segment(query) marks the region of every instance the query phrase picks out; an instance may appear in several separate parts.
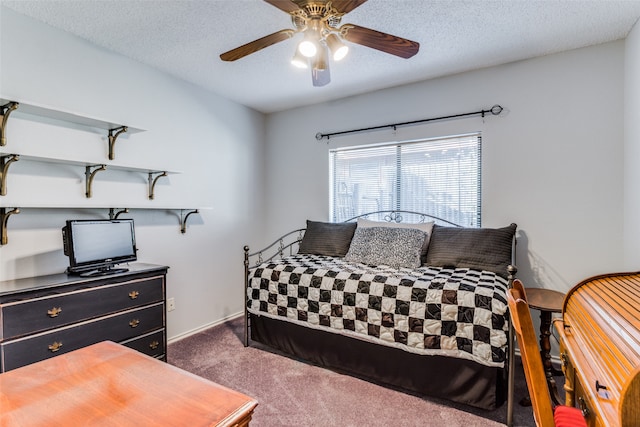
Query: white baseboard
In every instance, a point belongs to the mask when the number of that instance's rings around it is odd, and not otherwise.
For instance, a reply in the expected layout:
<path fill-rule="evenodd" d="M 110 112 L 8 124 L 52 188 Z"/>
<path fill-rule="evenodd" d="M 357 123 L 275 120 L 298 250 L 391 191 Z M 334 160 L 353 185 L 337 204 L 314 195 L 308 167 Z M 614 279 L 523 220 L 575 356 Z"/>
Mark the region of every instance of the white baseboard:
<path fill-rule="evenodd" d="M 176 342 L 193 335 L 215 326 L 219 325 L 233 319 L 243 316 L 244 312 L 240 312 L 230 315 L 216 321 L 209 323 L 175 336 L 171 337 L 167 339 L 167 343 L 170 344 Z"/>

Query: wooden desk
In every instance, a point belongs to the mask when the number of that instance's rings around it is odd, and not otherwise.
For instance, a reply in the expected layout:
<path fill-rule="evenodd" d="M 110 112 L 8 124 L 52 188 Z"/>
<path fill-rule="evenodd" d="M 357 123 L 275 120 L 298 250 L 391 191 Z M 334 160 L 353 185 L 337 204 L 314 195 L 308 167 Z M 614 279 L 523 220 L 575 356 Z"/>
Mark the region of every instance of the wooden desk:
<path fill-rule="evenodd" d="M 106 341 L 0 374 L 0 426 L 6 427 L 21 426 L 48 426 L 52 424 L 74 426 L 223 426 L 247 426 L 257 402 L 249 397 L 113 342 Z"/>
<path fill-rule="evenodd" d="M 584 411 L 587 424 L 591 427 L 638 427 L 640 418 L 640 317 L 638 309 L 640 305 L 640 272 L 602 274 L 583 280 L 569 291 L 563 303 L 562 319 L 554 319 L 554 326 L 559 336 L 562 365 L 565 376 L 566 405 L 577 406 Z"/>

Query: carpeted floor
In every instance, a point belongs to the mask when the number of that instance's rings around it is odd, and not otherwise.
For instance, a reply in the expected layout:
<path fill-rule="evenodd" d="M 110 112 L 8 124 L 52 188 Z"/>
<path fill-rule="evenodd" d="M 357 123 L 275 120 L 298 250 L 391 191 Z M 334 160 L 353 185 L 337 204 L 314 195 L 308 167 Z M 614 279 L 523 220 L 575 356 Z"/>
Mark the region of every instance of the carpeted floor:
<path fill-rule="evenodd" d="M 242 344 L 242 319 L 236 319 L 168 345 L 168 362 L 174 365 L 255 398 L 259 403 L 251 423 L 252 427 L 321 426 L 415 426 L 478 427 L 503 425 L 506 420 L 506 404 L 493 411 L 486 411 L 437 399 L 415 396 L 311 365 L 275 352 L 257 343 L 253 343 L 246 349 Z M 530 407 L 523 407 L 516 403 L 514 416 L 515 426 L 535 426 Z M 516 376 L 516 401 L 527 394 L 521 366 L 518 362 Z"/>

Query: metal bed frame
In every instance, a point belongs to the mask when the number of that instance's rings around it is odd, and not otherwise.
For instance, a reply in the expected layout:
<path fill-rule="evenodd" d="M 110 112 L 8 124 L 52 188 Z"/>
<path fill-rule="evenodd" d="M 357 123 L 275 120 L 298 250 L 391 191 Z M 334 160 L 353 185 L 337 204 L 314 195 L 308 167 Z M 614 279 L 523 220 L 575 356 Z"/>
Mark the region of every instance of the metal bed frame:
<path fill-rule="evenodd" d="M 250 318 L 247 305 L 249 278 L 249 270 L 256 267 L 265 262 L 295 254 L 304 235 L 306 228 L 300 228 L 284 234 L 273 242 L 260 250 L 251 253 L 248 245 L 244 246 L 244 347 L 249 346 L 249 336 Z M 411 211 L 399 210 L 382 210 L 354 216 L 343 222 L 352 222 L 360 218 L 373 218 L 389 222 L 402 223 L 405 219 L 405 215 L 413 218 L 412 223 L 424 223 L 428 221 L 433 221 L 437 224 L 446 226 L 463 227 L 460 225 L 433 215 Z M 511 427 L 513 423 L 513 411 L 515 384 L 515 370 L 513 369 L 515 357 L 515 336 L 511 321 L 509 321 L 508 338 L 507 371 L 507 419 L 506 426 Z M 512 256 L 512 264 L 508 268 L 508 287 L 511 288 L 517 272 L 515 264 L 516 249 L 516 238 L 514 237 Z"/>

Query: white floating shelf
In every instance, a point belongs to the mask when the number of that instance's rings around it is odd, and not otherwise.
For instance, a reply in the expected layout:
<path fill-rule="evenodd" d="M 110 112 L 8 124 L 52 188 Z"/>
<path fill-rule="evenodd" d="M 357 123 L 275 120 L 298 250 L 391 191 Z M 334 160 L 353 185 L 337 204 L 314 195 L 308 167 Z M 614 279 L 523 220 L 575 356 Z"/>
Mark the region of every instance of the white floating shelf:
<path fill-rule="evenodd" d="M 124 126 L 128 128 L 127 133 L 136 133 L 145 131 L 146 130 L 125 124 L 99 118 L 78 114 L 74 112 L 18 99 L 11 99 L 0 97 L 0 107 L 11 102 L 19 102 L 19 107 L 10 114 L 15 117 L 19 117 L 23 115 L 29 115 L 43 117 L 63 122 L 72 123 L 83 126 L 107 130 L 118 128 Z"/>
<path fill-rule="evenodd" d="M 62 158 L 47 157 L 30 155 L 12 151 L 10 152 L 3 150 L 0 153 L 0 157 L 5 156 L 18 155 L 20 160 L 60 164 L 64 164 L 84 167 L 98 165 L 105 165 L 108 170 L 119 170 L 137 172 L 150 173 L 165 172 L 168 174 L 179 174 L 182 172 L 153 168 L 134 166 L 130 166 L 119 164 L 115 164 L 110 161 L 95 161 L 73 160 Z"/>

